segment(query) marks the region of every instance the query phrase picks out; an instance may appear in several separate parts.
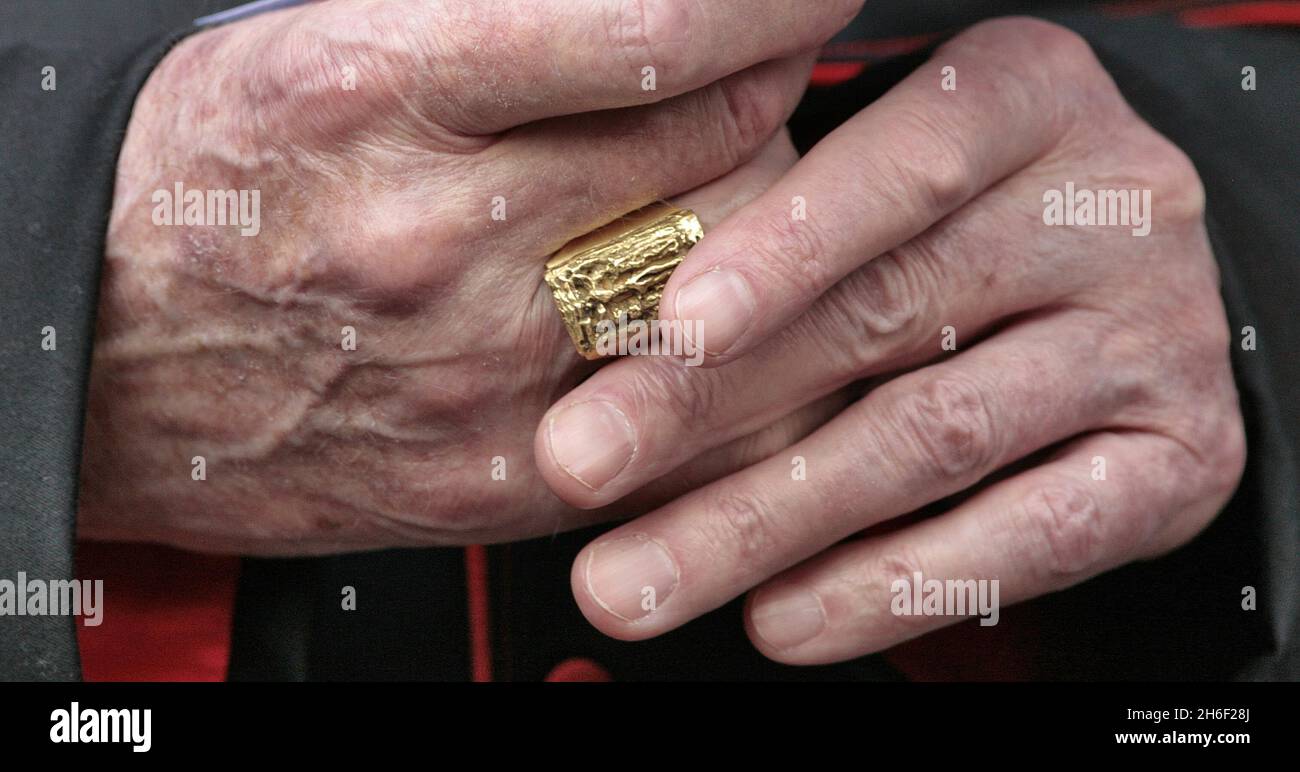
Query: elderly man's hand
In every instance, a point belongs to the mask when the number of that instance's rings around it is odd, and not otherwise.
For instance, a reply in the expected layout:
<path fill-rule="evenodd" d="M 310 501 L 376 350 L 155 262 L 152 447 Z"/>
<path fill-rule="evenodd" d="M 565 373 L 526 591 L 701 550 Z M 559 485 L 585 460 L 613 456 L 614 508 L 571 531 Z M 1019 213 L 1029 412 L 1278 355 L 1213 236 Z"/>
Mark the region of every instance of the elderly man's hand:
<path fill-rule="evenodd" d="M 954 616 L 894 613 L 898 588 L 916 580 L 998 580 L 1003 604 L 1051 592 L 1127 562 L 1157 555 L 1189 540 L 1215 516 L 1238 482 L 1244 462 L 1243 430 L 1228 358 L 1229 335 L 1203 222 L 1203 189 L 1188 158 L 1133 113 L 1081 38 L 1061 28 L 1031 20 L 1001 20 L 975 26 L 939 49 L 930 62 L 824 140 L 781 181 L 708 234 L 672 277 L 664 296 L 663 317 L 700 323 L 709 367 L 688 369 L 670 359 L 630 358 L 602 370 L 557 403 L 539 429 L 536 446 L 548 484 L 575 506 L 599 507 L 815 398 L 857 381 L 869 385 L 866 395 L 814 434 L 756 465 L 691 493 L 600 538 L 579 554 L 571 576 L 577 601 L 594 626 L 618 638 L 641 639 L 664 633 L 751 589 L 745 623 L 758 649 L 787 663 L 825 663 L 879 650 L 954 620 Z M 632 435 L 615 443 L 580 427 L 627 423 Z M 576 458 L 600 473 L 577 479 L 567 471 Z M 1100 191 L 1091 213 L 1073 191 Z"/>
<path fill-rule="evenodd" d="M 107 248 L 85 442 L 79 527 L 87 537 L 160 541 L 202 550 L 281 554 L 523 538 L 610 516 L 563 506 L 540 481 L 531 453 L 533 429 L 548 405 L 594 369 L 574 353 L 541 276 L 546 257 L 565 242 L 632 209 L 669 196 L 714 222 L 766 187 L 795 161 L 781 127 L 803 91 L 816 47 L 852 18 L 862 0 L 819 3 L 817 14 L 783 0 L 707 3 L 618 0 L 420 3 L 339 1 L 278 12 L 197 34 L 169 53 L 141 92 L 122 149 Z M 735 469 L 809 431 L 832 410 L 823 403 L 787 416 L 686 476 L 642 492 L 645 501 L 659 501 Z M 208 191 L 237 191 L 239 219 Z"/>

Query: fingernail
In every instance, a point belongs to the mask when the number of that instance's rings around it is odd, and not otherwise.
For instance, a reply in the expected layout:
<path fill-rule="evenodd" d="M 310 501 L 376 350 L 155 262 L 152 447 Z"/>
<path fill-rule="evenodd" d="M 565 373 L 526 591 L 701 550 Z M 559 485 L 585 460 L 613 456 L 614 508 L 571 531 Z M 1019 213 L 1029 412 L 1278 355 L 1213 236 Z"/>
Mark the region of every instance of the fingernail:
<path fill-rule="evenodd" d="M 677 564 L 663 546 L 643 533 L 596 543 L 590 550 L 585 574 L 588 593 L 601 607 L 625 621 L 634 621 L 648 615 L 664 602 L 677 587 L 679 574 Z"/>
<path fill-rule="evenodd" d="M 698 325 L 694 330 L 688 325 L 683 328 L 693 344 L 712 354 L 722 354 L 733 346 L 749 325 L 754 313 L 755 303 L 747 282 L 735 270 L 715 269 L 704 273 L 690 280 L 677 294 L 674 307 L 678 321 L 693 321 Z"/>
<path fill-rule="evenodd" d="M 590 489 L 598 490 L 612 479 L 627 466 L 636 448 L 636 435 L 626 415 L 611 403 L 598 400 L 581 403 L 564 408 L 550 419 L 548 433 L 551 452 L 556 462 L 571 476 Z"/>
<path fill-rule="evenodd" d="M 815 594 L 796 585 L 786 585 L 761 591 L 756 598 L 750 612 L 750 616 L 756 632 L 766 643 L 777 649 L 788 649 L 804 643 L 817 636 L 826 625 L 825 612 L 820 600 Z"/>

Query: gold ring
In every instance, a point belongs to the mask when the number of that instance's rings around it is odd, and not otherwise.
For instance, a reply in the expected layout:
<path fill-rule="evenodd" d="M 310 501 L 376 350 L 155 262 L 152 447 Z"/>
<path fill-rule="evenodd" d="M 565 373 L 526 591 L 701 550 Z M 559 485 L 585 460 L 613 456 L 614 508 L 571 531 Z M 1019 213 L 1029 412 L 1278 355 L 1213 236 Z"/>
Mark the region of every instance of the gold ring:
<path fill-rule="evenodd" d="M 579 353 L 589 360 L 601 357 L 597 345 L 602 325 L 620 325 L 633 320 L 657 320 L 659 303 L 668 278 L 688 252 L 703 236 L 703 228 L 694 212 L 664 203 L 658 203 L 630 213 L 566 244 L 546 263 L 545 277 L 569 334 Z"/>

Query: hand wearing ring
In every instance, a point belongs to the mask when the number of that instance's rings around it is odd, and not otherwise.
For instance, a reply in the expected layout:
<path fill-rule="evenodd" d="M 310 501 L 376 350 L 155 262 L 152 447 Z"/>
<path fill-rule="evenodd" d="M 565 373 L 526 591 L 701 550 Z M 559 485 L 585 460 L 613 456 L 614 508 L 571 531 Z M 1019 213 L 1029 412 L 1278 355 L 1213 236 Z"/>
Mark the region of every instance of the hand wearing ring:
<path fill-rule="evenodd" d="M 582 14 L 557 13 L 553 3 L 529 0 L 516 4 L 339 2 L 305 5 L 198 33 L 174 48 L 152 75 L 137 101 L 121 155 L 108 240 L 85 439 L 80 524 L 83 536 L 165 542 L 204 551 L 300 555 L 400 545 L 458 544 L 523 538 L 637 511 L 752 460 L 763 444 L 738 443 L 696 474 L 655 481 L 634 501 L 594 514 L 563 505 L 537 476 L 531 435 L 550 403 L 597 367 L 577 355 L 542 277 L 543 264 L 568 241 L 655 201 L 669 200 L 714 223 L 767 186 L 794 161 L 789 141 L 779 130 L 806 86 L 814 50 L 856 11 L 856 0 L 815 15 L 776 0 L 736 5 L 647 4 L 672 13 L 619 16 L 636 4 L 599 1 Z M 258 190 L 261 229 L 251 237 L 221 226 L 161 227 L 153 222 L 154 191 L 171 190 L 179 179 L 187 189 Z M 757 12 L 770 23 L 758 34 L 740 22 Z M 175 121 L 179 113 L 211 116 L 204 121 Z M 333 77 L 351 67 L 354 88 Z M 658 65 L 652 90 L 642 69 Z"/>

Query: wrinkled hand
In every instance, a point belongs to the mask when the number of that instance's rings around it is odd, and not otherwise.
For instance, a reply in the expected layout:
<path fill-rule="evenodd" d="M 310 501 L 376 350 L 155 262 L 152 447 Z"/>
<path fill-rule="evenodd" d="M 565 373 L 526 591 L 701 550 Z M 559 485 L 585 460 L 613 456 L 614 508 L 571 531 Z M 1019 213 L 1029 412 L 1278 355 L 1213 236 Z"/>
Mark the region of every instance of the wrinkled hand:
<path fill-rule="evenodd" d="M 575 354 L 541 278 L 545 258 L 564 242 L 633 209 L 668 196 L 715 222 L 768 185 L 795 161 L 788 138 L 777 133 L 803 91 L 815 48 L 851 18 L 861 0 L 839 0 L 815 15 L 781 2 L 698 4 L 592 0 L 580 3 L 366 2 L 347 0 L 274 13 L 194 35 L 166 56 L 138 97 L 121 156 L 107 246 L 85 442 L 79 524 L 83 536 L 165 542 L 199 550 L 281 554 L 523 538 L 609 517 L 619 512 L 579 512 L 558 502 L 537 477 L 530 439 L 545 408 L 594 369 Z M 815 406 L 772 422 L 762 433 L 640 495 L 660 500 L 732 470 L 810 430 L 829 413 Z M 233 190 L 245 194 L 240 225 L 168 222 L 177 183 L 183 191 Z"/>
<path fill-rule="evenodd" d="M 551 488 L 572 504 L 596 508 L 820 395 L 869 378 L 866 395 L 804 441 L 612 531 L 584 549 L 572 569 L 573 592 L 590 622 L 612 636 L 637 640 L 661 634 L 751 589 L 744 620 L 754 644 L 767 656 L 787 663 L 823 663 L 875 652 L 957 618 L 907 613 L 893 598 L 920 573 L 925 580 L 997 580 L 1003 605 L 1060 589 L 1127 562 L 1155 556 L 1187 541 L 1212 519 L 1235 487 L 1244 464 L 1243 429 L 1228 359 L 1229 336 L 1203 222 L 1203 190 L 1189 159 L 1132 113 L 1085 43 L 1072 33 L 1036 20 L 1002 20 L 976 25 L 939 49 L 930 62 L 814 147 L 780 182 L 711 231 L 674 274 L 664 295 L 663 318 L 701 321 L 709 368 L 688 369 L 668 359 L 630 358 L 605 368 L 560 401 L 538 429 L 538 455 Z M 1074 190 L 1125 190 L 1150 192 L 1147 235 L 1135 209 L 1127 225 L 1051 225 L 1053 193 Z M 581 427 L 623 425 L 631 427 L 626 437 L 581 431 Z M 582 481 L 565 472 L 577 459 L 586 459 Z M 947 66 L 955 68 L 956 90 L 941 87 Z"/>

